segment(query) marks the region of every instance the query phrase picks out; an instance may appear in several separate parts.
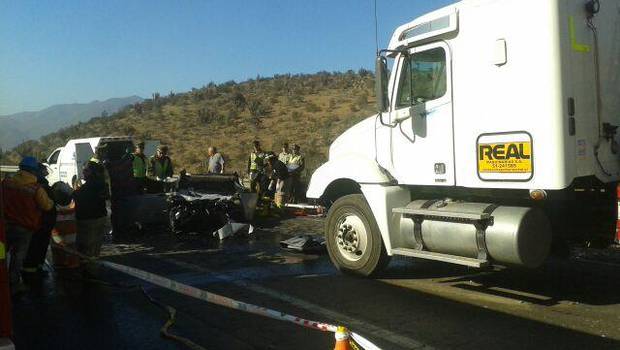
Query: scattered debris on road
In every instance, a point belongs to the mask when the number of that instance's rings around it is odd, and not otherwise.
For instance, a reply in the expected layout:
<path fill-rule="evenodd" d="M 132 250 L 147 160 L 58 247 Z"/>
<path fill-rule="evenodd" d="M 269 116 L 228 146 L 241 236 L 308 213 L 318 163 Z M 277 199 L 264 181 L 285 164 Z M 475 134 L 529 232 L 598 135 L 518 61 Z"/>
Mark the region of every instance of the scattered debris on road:
<path fill-rule="evenodd" d="M 280 245 L 283 249 L 301 252 L 306 253 L 317 253 L 324 252 L 326 248 L 325 243 L 325 239 L 322 237 L 311 235 L 299 235 L 282 241 L 281 240 Z"/>

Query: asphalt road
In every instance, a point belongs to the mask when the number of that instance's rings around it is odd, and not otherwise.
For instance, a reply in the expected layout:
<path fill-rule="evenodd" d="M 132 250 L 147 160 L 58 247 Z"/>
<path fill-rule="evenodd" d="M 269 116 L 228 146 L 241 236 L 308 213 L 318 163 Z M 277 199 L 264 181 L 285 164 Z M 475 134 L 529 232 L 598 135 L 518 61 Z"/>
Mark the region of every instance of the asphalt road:
<path fill-rule="evenodd" d="M 362 279 L 339 274 L 332 266 L 326 254 L 299 254 L 283 251 L 278 244 L 280 240 L 302 233 L 321 234 L 322 219 L 297 218 L 282 221 L 264 222 L 252 235 L 231 238 L 221 243 L 212 239 L 180 241 L 165 234 L 147 234 L 119 244 L 107 244 L 104 259 L 139 268 L 219 294 L 309 319 L 344 325 L 368 338 L 383 349 L 584 349 L 620 349 L 620 266 L 607 256 L 580 252 L 570 260 L 551 260 L 542 268 L 534 271 L 508 269 L 482 271 L 423 260 L 396 258 L 379 279 Z M 42 280 L 32 282 L 32 291 L 14 303 L 15 341 L 18 349 L 187 349 L 183 345 L 160 337 L 158 332 L 166 319 L 166 313 L 146 299 L 141 290 L 130 285 L 142 284 L 151 296 L 177 309 L 177 322 L 171 330 L 207 349 L 333 349 L 334 335 L 213 305 L 147 284 L 116 271 L 99 270 L 98 280 L 83 281 L 77 273 L 56 271 Z"/>

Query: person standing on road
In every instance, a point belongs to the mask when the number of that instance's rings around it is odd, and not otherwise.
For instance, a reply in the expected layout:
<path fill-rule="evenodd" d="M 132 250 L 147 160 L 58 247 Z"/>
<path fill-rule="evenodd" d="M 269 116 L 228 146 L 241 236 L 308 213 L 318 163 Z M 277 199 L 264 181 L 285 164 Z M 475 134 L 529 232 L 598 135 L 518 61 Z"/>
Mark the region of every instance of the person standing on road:
<path fill-rule="evenodd" d="M 296 203 L 301 200 L 301 191 L 300 187 L 301 183 L 301 174 L 305 167 L 305 160 L 303 156 L 300 152 L 300 147 L 298 144 L 294 144 L 292 154 L 287 164 L 291 177 L 291 202 Z"/>
<path fill-rule="evenodd" d="M 44 265 L 51 236 L 52 229 L 53 229 L 56 222 L 56 209 L 54 205 L 51 210 L 43 212 L 42 215 L 41 227 L 33 234 L 26 257 L 23 264 L 22 273 L 31 274 L 44 273 L 43 265 Z M 52 190 L 46 177 L 48 173 L 46 166 L 39 162 L 39 168 L 37 182 L 45 191 L 49 198 L 53 199 Z"/>
<path fill-rule="evenodd" d="M 286 201 L 286 194 L 288 191 L 289 177 L 289 172 L 287 166 L 273 155 L 273 156 L 267 158 L 267 162 L 268 168 L 270 172 L 270 183 L 269 188 L 274 191 L 274 201 L 277 207 L 281 208 Z"/>
<path fill-rule="evenodd" d="M 24 157 L 20 163 L 18 173 L 11 178 L 3 179 L 2 184 L 2 205 L 6 222 L 6 237 L 7 249 L 11 254 L 9 269 L 9 282 L 12 295 L 28 290 L 21 280 L 21 269 L 28 250 L 33 233 L 39 230 L 42 224 L 42 213 L 49 211 L 53 208 L 54 204 L 45 191 L 37 181 L 37 175 L 39 168 L 37 160 L 33 157 Z"/>
<path fill-rule="evenodd" d="M 223 174 L 225 170 L 225 162 L 223 156 L 218 152 L 216 147 L 212 146 L 208 148 L 208 155 L 209 157 L 207 163 L 207 172 L 211 174 Z"/>
<path fill-rule="evenodd" d="M 109 192 L 111 195 L 111 215 L 112 233 L 115 239 L 120 239 L 124 235 L 128 233 L 130 224 L 127 219 L 130 204 L 128 198 L 139 194 L 140 192 L 133 176 L 133 162 L 132 147 L 127 147 L 122 155 L 114 157 L 111 156 L 103 163 L 109 178 Z"/>
<path fill-rule="evenodd" d="M 264 162 L 265 154 L 262 150 L 260 145 L 260 141 L 256 140 L 253 143 L 253 150 L 250 154 L 248 161 L 247 168 L 247 172 L 250 178 L 250 191 L 257 193 L 260 191 L 260 183 L 263 170 L 264 166 Z"/>
<path fill-rule="evenodd" d="M 172 176 L 174 172 L 172 163 L 171 159 L 168 155 L 169 148 L 166 146 L 162 146 L 160 145 L 157 150 L 156 154 L 150 158 L 150 166 L 149 171 L 152 176 L 159 180 L 164 180 L 167 178 Z"/>
<path fill-rule="evenodd" d="M 105 231 L 107 215 L 106 201 L 109 197 L 108 190 L 104 179 L 99 175 L 102 171 L 98 168 L 102 165 L 92 162 L 88 162 L 83 171 L 83 175 L 85 183 L 76 190 L 73 195 L 75 203 L 75 209 L 77 228 L 76 246 L 79 252 L 90 257 L 99 257 Z M 92 271 L 92 267 L 86 267 Z"/>
<path fill-rule="evenodd" d="M 140 192 L 144 192 L 146 185 L 146 179 L 148 168 L 148 163 L 146 155 L 144 154 L 145 142 L 141 142 L 136 145 L 133 155 L 133 175 L 136 182 L 139 188 Z"/>
<path fill-rule="evenodd" d="M 290 159 L 291 155 L 288 142 L 286 142 L 282 144 L 282 147 L 281 152 L 278 156 L 278 160 L 280 160 L 283 164 L 287 165 Z"/>

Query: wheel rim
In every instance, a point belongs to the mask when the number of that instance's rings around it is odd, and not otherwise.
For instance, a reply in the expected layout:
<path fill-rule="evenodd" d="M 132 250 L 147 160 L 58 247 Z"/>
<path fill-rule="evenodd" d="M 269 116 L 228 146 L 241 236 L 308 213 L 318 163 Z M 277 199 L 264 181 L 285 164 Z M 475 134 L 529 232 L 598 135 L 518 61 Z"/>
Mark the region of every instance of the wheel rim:
<path fill-rule="evenodd" d="M 350 261 L 357 261 L 361 259 L 367 249 L 368 243 L 368 234 L 365 226 L 360 217 L 354 214 L 345 214 L 338 222 L 336 229 L 335 242 L 341 255 L 346 259 Z"/>

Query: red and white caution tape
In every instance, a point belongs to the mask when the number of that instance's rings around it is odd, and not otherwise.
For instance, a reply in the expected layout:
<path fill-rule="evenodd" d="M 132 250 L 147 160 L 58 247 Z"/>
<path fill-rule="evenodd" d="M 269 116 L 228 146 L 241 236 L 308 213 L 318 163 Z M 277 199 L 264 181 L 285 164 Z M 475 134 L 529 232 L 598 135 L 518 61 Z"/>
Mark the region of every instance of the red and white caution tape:
<path fill-rule="evenodd" d="M 178 293 L 221 306 L 258 315 L 278 320 L 289 322 L 304 327 L 323 331 L 336 333 L 338 326 L 320 322 L 305 319 L 271 309 L 243 302 L 194 287 L 159 275 L 135 268 L 86 256 L 72 249 L 61 247 L 66 252 L 77 255 L 84 259 L 101 264 L 111 269 L 124 273 L 142 280 Z M 382 350 L 365 338 L 354 332 L 350 332 L 351 338 L 358 344 L 366 350 Z"/>
<path fill-rule="evenodd" d="M 188 285 L 151 273 L 135 268 L 106 261 L 100 261 L 103 265 L 113 269 L 135 277 L 148 282 L 184 295 L 225 307 L 284 321 L 294 323 L 298 325 L 323 331 L 336 332 L 337 326 L 301 318 L 278 311 L 239 301 L 213 293 Z"/>

